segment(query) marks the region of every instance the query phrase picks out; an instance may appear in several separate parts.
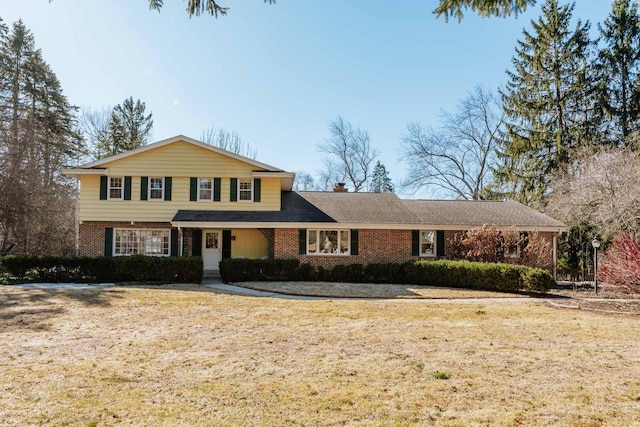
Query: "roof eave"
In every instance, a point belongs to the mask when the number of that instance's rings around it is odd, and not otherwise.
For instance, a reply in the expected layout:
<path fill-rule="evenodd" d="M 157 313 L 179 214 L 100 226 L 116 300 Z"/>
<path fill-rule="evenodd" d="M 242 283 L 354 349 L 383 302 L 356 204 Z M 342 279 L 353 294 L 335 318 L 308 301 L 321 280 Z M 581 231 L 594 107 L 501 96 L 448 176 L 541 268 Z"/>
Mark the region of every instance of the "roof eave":
<path fill-rule="evenodd" d="M 108 168 L 84 168 L 78 167 L 80 168 L 74 168 L 62 169 L 62 173 L 65 175 L 70 176 L 93 175 L 108 175 Z"/>

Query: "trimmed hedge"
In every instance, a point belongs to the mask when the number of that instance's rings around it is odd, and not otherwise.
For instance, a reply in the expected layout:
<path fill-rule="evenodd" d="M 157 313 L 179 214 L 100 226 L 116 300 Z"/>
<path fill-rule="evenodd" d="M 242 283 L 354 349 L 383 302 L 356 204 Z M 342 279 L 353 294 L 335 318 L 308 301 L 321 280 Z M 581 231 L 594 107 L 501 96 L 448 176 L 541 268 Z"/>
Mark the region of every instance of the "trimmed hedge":
<path fill-rule="evenodd" d="M 0 258 L 0 270 L 12 277 L 11 281 L 16 283 L 41 281 L 48 282 L 91 283 L 129 281 L 155 281 L 185 283 L 201 283 L 203 275 L 202 257 L 156 257 L 137 255 L 118 257 L 64 257 L 42 256 L 15 256 L 11 255 Z"/>
<path fill-rule="evenodd" d="M 225 282 L 253 281 L 268 280 L 310 280 L 309 278 L 305 279 L 301 277 L 302 272 L 297 271 L 300 266 L 300 262 L 294 259 L 286 260 L 272 260 L 232 259 L 228 258 L 221 261 L 219 267 L 221 276 Z"/>
<path fill-rule="evenodd" d="M 269 281 L 277 280 L 286 281 L 295 280 L 364 283 L 399 283 L 447 287 L 459 287 L 482 290 L 509 291 L 525 291 L 546 292 L 553 286 L 554 280 L 548 271 L 525 266 L 509 264 L 443 260 L 426 261 L 422 260 L 399 264 L 393 263 L 337 265 L 330 269 L 319 267 L 315 268 L 309 264 L 300 264 L 298 260 L 267 260 L 225 259 L 219 264 L 223 282 L 256 281 L 264 280 Z"/>

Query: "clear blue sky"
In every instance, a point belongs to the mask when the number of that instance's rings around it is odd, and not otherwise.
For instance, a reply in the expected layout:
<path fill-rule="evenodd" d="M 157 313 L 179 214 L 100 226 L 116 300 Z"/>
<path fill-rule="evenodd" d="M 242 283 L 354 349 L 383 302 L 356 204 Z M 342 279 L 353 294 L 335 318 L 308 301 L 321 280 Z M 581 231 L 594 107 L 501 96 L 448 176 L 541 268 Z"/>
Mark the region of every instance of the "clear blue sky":
<path fill-rule="evenodd" d="M 395 183 L 404 176 L 404 165 L 399 162 L 399 140 L 408 122 L 418 121 L 426 125 L 438 125 L 440 109 L 453 110 L 456 103 L 477 83 L 493 89 L 505 84 L 505 70 L 510 67 L 516 43 L 531 20 L 540 16 L 540 4 L 518 17 L 481 19 L 468 12 L 462 22 L 438 20 L 432 13 L 438 0 L 314 0 L 278 0 L 273 6 L 258 0 L 219 0 L 231 8 L 228 16 L 216 19 L 208 15 L 188 19 L 185 0 L 167 0 L 161 13 L 150 11 L 146 0 L 0 0 L 0 16 L 8 25 L 21 17 L 34 35 L 44 57 L 56 73 L 71 104 L 96 107 L 118 104 L 130 96 L 141 99 L 154 116 L 154 141 L 181 134 L 199 139 L 205 129 L 215 126 L 236 132 L 258 150 L 257 160 L 291 171 L 318 171 L 322 156 L 316 146 L 328 137 L 328 123 L 338 115 L 368 131 Z M 573 16 L 592 21 L 592 33 L 596 35 L 596 23 L 604 20 L 612 7 L 609 0 L 578 0 Z"/>

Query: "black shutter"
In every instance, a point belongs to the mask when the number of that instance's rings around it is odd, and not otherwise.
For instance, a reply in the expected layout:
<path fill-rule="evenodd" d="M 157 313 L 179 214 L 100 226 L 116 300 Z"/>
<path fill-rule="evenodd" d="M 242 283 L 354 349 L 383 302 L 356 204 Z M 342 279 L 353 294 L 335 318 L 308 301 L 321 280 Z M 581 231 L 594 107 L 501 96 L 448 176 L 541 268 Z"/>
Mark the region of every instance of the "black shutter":
<path fill-rule="evenodd" d="M 100 176 L 100 200 L 107 200 L 108 182 L 108 177 L 106 176 Z"/>
<path fill-rule="evenodd" d="M 124 200 L 131 200 L 131 187 L 132 181 L 131 176 L 125 176 L 124 179 Z"/>
<path fill-rule="evenodd" d="M 351 232 L 351 255 L 358 255 L 359 253 L 359 246 L 358 248 L 359 243 L 359 239 L 358 230 L 356 229 L 352 229 Z"/>
<path fill-rule="evenodd" d="M 230 201 L 233 202 L 237 202 L 238 194 L 237 195 L 238 189 L 238 179 L 236 178 L 231 178 L 230 181 Z"/>
<path fill-rule="evenodd" d="M 260 202 L 261 200 L 261 180 L 260 178 L 256 178 L 253 182 L 254 186 L 253 192 L 254 196 L 254 202 Z"/>
<path fill-rule="evenodd" d="M 148 177 L 141 177 L 141 184 L 140 188 L 141 196 L 140 200 L 148 200 Z"/>
<path fill-rule="evenodd" d="M 193 230 L 192 233 L 192 256 L 202 256 L 202 234 L 203 234 L 202 230 Z"/>
<path fill-rule="evenodd" d="M 307 230 L 305 229 L 299 229 L 299 254 L 306 254 L 306 250 L 307 242 L 306 243 Z"/>
<path fill-rule="evenodd" d="M 176 228 L 172 228 L 170 234 L 170 256 L 178 256 L 178 229 Z"/>
<path fill-rule="evenodd" d="M 439 229 L 436 233 L 436 248 L 437 256 L 440 257 L 444 257 L 445 255 L 445 235 L 444 231 L 440 230 Z"/>
<path fill-rule="evenodd" d="M 217 201 L 217 202 L 221 201 L 221 178 L 214 178 L 213 188 L 214 192 L 213 201 Z"/>
<path fill-rule="evenodd" d="M 222 233 L 222 259 L 226 259 L 231 258 L 231 230 L 223 230 Z"/>
<path fill-rule="evenodd" d="M 167 201 L 171 201 L 172 195 L 172 177 L 165 177 L 164 182 L 165 187 L 164 194 L 164 200 Z"/>
<path fill-rule="evenodd" d="M 198 181 L 196 177 L 191 177 L 190 180 L 190 201 L 197 201 L 198 183 Z"/>
<path fill-rule="evenodd" d="M 415 256 L 419 256 L 420 254 L 420 231 L 418 230 L 412 230 L 412 255 Z"/>
<path fill-rule="evenodd" d="M 110 257 L 113 256 L 113 228 L 105 228 L 105 241 L 104 252 L 104 256 Z"/>

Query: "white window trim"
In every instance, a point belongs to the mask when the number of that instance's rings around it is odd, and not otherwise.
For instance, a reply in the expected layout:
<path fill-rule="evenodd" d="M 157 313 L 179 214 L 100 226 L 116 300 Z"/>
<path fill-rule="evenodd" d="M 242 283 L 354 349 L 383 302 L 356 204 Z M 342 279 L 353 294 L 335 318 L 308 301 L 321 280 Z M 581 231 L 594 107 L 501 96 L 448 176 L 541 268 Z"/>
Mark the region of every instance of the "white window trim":
<path fill-rule="evenodd" d="M 253 179 L 238 179 L 238 188 L 237 201 L 241 203 L 252 203 L 254 200 L 254 183 Z M 242 200 L 240 196 L 241 192 L 245 191 L 249 191 L 247 190 L 241 190 L 241 183 L 243 182 L 249 182 L 250 184 L 250 190 L 251 194 L 249 200 Z"/>
<path fill-rule="evenodd" d="M 422 257 L 426 257 L 433 258 L 437 257 L 437 231 L 435 230 L 431 230 L 427 229 L 425 230 L 420 230 L 419 233 L 420 233 L 419 248 L 420 256 Z M 432 243 L 433 247 L 433 253 L 425 253 L 422 251 L 424 239 L 423 241 L 423 234 L 426 232 L 432 232 L 433 234 L 433 239 Z"/>
<path fill-rule="evenodd" d="M 110 175 L 107 180 L 107 200 L 124 200 L 125 184 L 125 180 L 124 176 L 120 177 L 116 176 L 111 177 Z M 112 184 L 112 179 L 119 179 L 121 180 L 121 184 L 120 188 L 121 192 L 121 196 L 118 198 L 115 197 L 111 197 L 111 192 L 112 188 L 114 189 L 119 188 L 117 187 L 112 187 L 111 182 Z"/>
<path fill-rule="evenodd" d="M 165 178 L 163 177 L 149 177 L 148 180 L 148 188 L 147 199 L 148 201 L 157 202 L 164 201 L 165 195 Z M 151 184 L 153 179 L 161 179 L 162 185 L 162 193 L 160 198 L 153 198 L 151 197 L 152 191 Z"/>
<path fill-rule="evenodd" d="M 306 242 L 306 255 L 313 256 L 332 256 L 330 257 L 339 256 L 351 256 L 351 229 L 307 229 Z M 338 233 L 338 243 L 341 242 L 340 236 L 341 237 L 340 233 L 347 233 L 347 239 L 348 243 L 347 252 L 343 253 L 338 252 L 328 253 L 321 253 L 318 247 L 320 235 L 320 232 L 334 232 L 334 231 Z M 310 233 L 316 233 L 316 252 L 310 252 L 309 249 Z"/>
<path fill-rule="evenodd" d="M 197 180 L 197 201 L 202 202 L 212 202 L 215 198 L 215 180 L 214 178 L 202 177 L 198 177 Z M 208 179 L 211 183 L 211 198 L 207 199 L 207 198 L 204 199 L 200 197 L 200 181 L 204 179 Z"/>
<path fill-rule="evenodd" d="M 171 233 L 170 229 L 164 229 L 131 228 L 113 228 L 112 245 L 112 254 L 114 257 L 121 256 L 130 256 L 135 254 L 133 253 L 116 253 L 117 243 L 117 232 L 127 232 L 134 231 L 139 233 L 142 232 L 149 232 L 158 231 L 164 233 L 168 233 L 167 254 L 148 254 L 144 253 L 141 255 L 149 256 L 168 257 L 171 253 Z M 137 241 L 138 247 L 142 246 L 140 241 Z M 142 254 L 139 250 L 136 254 Z"/>
<path fill-rule="evenodd" d="M 521 257 L 521 245 L 519 241 L 515 246 L 516 246 L 516 252 L 517 253 L 513 254 L 509 251 L 509 246 L 512 246 L 510 245 L 505 245 L 507 254 L 506 253 L 506 258 L 513 259 L 517 259 Z"/>

